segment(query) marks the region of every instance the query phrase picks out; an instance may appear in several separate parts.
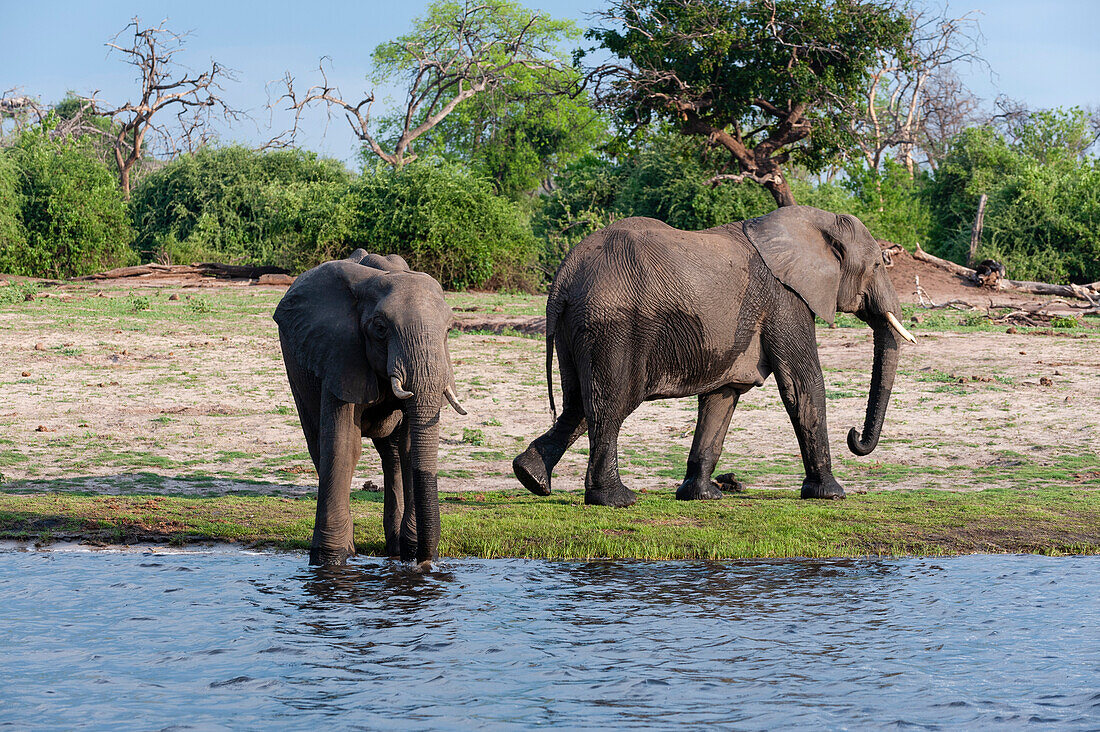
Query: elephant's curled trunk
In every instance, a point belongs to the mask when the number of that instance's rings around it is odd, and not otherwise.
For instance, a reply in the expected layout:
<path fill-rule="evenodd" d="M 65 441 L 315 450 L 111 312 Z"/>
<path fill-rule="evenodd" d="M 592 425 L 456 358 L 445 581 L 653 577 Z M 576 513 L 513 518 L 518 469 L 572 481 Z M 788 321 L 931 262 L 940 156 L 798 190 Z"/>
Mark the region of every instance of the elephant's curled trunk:
<path fill-rule="evenodd" d="M 873 323 L 874 335 L 874 361 L 865 419 L 862 435 L 854 428 L 849 431 L 847 439 L 848 446 L 852 453 L 862 456 L 869 454 L 875 449 L 879 440 L 897 368 L 899 347 L 897 337 L 887 321 Z"/>

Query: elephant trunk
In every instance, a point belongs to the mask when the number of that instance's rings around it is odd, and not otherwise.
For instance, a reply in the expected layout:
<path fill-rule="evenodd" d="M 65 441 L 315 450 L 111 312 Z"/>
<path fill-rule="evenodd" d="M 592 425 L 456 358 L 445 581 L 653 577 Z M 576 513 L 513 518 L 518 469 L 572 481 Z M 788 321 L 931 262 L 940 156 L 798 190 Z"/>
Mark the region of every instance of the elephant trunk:
<path fill-rule="evenodd" d="M 862 436 L 854 427 L 848 432 L 847 443 L 852 453 L 863 456 L 872 452 L 877 445 L 881 432 L 897 368 L 899 347 L 897 336 L 884 317 L 882 320 L 876 319 L 872 324 L 874 332 L 874 363 L 863 432 Z"/>
<path fill-rule="evenodd" d="M 406 408 L 406 416 L 409 426 L 410 452 L 410 467 L 412 472 L 413 502 L 416 530 L 416 549 L 415 558 L 418 564 L 437 559 L 440 536 L 440 515 L 437 482 L 440 408 L 443 389 L 441 384 L 438 388 L 426 388 L 410 401 Z"/>

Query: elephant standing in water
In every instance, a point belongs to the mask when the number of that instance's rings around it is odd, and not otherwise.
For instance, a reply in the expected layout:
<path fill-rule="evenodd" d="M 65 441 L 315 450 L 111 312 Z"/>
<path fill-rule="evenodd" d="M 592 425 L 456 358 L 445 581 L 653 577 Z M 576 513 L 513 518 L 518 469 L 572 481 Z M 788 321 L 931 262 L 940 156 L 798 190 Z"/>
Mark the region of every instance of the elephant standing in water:
<path fill-rule="evenodd" d="M 438 435 L 441 403 L 445 397 L 457 412 L 466 414 L 455 397 L 453 372 L 446 341 L 454 317 L 439 284 L 427 274 L 411 271 L 402 257 L 371 255 L 360 249 L 344 260 L 326 262 L 298 277 L 275 310 L 284 362 L 308 448 L 319 477 L 317 512 L 310 553 L 310 564 L 340 564 L 355 551 L 350 505 L 350 485 L 365 436 L 371 438 L 380 456 L 384 475 L 383 523 L 388 554 L 423 563 L 436 558 L 440 533 L 437 469 Z"/>
<path fill-rule="evenodd" d="M 773 374 L 797 436 L 806 473 L 801 492 L 802 498 L 841 498 L 845 493 L 832 474 L 825 410 L 825 388 L 817 351 L 814 314 L 832 324 L 836 310 L 852 313 L 869 324 L 874 332 L 874 362 L 863 434 L 851 429 L 847 445 L 857 455 L 870 454 L 879 439 L 898 361 L 898 337 L 914 340 L 898 320 L 900 304 L 884 268 L 878 244 L 858 219 L 803 206 L 781 208 L 763 217 L 696 232 L 680 231 L 652 218 L 627 218 L 591 235 L 568 254 L 551 284 L 547 307 L 547 376 L 552 410 L 555 404 L 550 370 L 556 346 L 563 392 L 563 409 L 548 432 L 537 438 L 512 464 L 521 484 L 537 495 L 550 494 L 552 471 L 566 449 L 585 431 L 589 432 L 590 450 L 585 486 L 585 503 L 614 506 L 632 505 L 638 497 L 620 482 L 616 447 L 622 421 L 644 401 L 699 395 L 699 412 L 685 478 L 675 495 L 684 500 L 721 498 L 721 490 L 711 481 L 738 397 Z"/>

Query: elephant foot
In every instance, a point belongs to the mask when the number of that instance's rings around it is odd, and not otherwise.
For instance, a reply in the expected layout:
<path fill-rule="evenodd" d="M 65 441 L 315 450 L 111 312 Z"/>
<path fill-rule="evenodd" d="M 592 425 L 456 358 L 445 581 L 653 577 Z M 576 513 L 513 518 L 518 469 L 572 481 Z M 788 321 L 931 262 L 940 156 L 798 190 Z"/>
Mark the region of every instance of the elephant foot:
<path fill-rule="evenodd" d="M 718 484 L 708 479 L 702 478 L 685 480 L 679 487 L 676 492 L 676 499 L 685 501 L 692 500 L 716 500 L 722 498 L 722 491 Z"/>
<path fill-rule="evenodd" d="M 329 549 L 313 547 L 310 550 L 309 564 L 316 566 L 336 566 L 345 564 L 348 558 L 355 555 L 354 548 L 350 549 Z"/>
<path fill-rule="evenodd" d="M 548 496 L 551 492 L 551 486 L 550 477 L 547 473 L 545 465 L 540 455 L 534 450 L 530 448 L 523 453 L 516 457 L 513 462 L 513 471 L 523 486 L 533 494 L 541 496 Z"/>
<path fill-rule="evenodd" d="M 827 476 L 819 481 L 814 481 L 807 477 L 803 482 L 801 492 L 801 498 L 806 499 L 841 499 L 845 498 L 845 492 L 841 485 L 831 476 Z"/>
<path fill-rule="evenodd" d="M 625 507 L 630 506 L 637 502 L 638 498 L 637 494 L 620 483 L 616 486 L 608 489 L 591 488 L 585 490 L 584 501 L 586 505 L 596 505 L 614 507 Z"/>

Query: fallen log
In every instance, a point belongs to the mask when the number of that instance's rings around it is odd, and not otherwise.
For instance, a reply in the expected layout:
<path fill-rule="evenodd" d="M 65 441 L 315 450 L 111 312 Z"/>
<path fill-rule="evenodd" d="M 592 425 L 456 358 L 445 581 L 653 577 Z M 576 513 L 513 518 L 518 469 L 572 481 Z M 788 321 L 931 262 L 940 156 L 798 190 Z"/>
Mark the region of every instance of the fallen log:
<path fill-rule="evenodd" d="M 1064 285 L 1027 281 L 999 279 L 993 289 L 1072 298 L 1084 300 L 1093 305 L 1100 305 L 1100 283 L 1081 285 L 1072 284 Z M 971 281 L 976 280 L 976 271 L 925 252 L 918 243 L 913 254 L 914 259 L 930 263 Z"/>
<path fill-rule="evenodd" d="M 136 277 L 168 277 L 193 275 L 223 279 L 258 279 L 265 275 L 289 275 L 288 270 L 279 267 L 265 266 L 232 265 L 219 263 L 201 263 L 189 265 L 165 265 L 154 263 L 112 269 L 105 272 L 74 278 L 79 281 L 118 279 Z"/>

